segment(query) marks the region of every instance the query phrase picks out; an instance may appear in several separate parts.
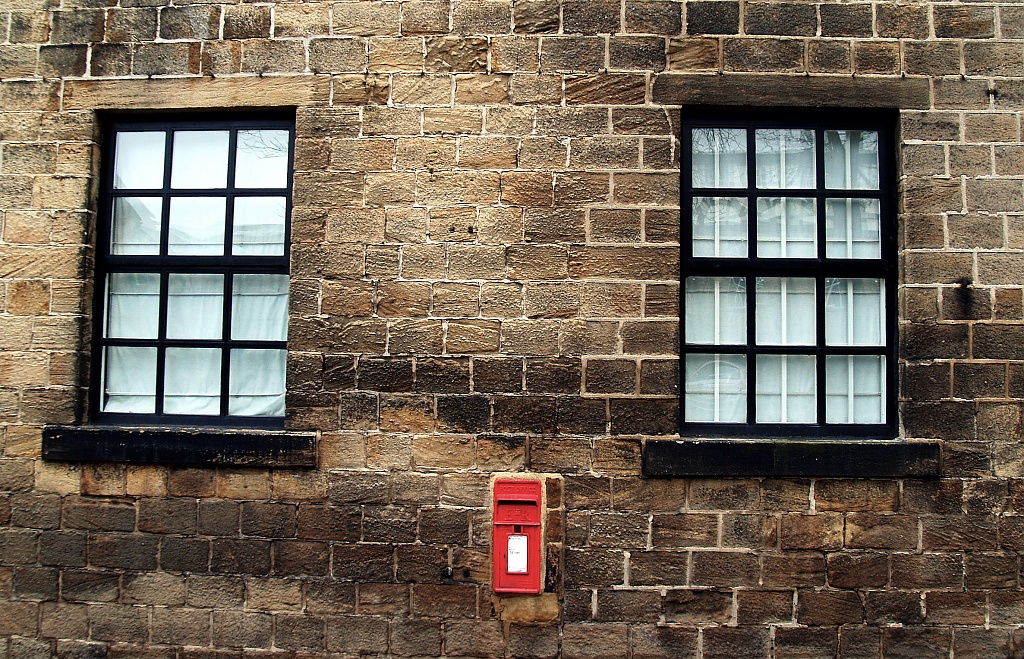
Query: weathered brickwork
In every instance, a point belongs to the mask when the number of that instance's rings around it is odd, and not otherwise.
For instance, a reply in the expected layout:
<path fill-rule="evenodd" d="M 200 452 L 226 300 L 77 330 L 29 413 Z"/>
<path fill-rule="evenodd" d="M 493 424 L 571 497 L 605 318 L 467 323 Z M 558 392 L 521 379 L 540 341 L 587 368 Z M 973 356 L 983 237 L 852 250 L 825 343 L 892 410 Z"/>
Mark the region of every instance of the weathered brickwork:
<path fill-rule="evenodd" d="M 0 645 L 10 657 L 418 656 L 425 657 L 1016 657 L 1024 653 L 1024 444 L 1021 440 L 1024 377 L 1024 7 L 1016 2 L 743 2 L 728 0 L 401 0 L 222 4 L 214 0 L 0 0 Z M 640 474 L 643 442 L 675 434 L 679 389 L 679 116 L 694 104 L 899 108 L 901 439 L 942 439 L 940 479 L 645 479 Z M 44 425 L 87 423 L 94 250 L 102 116 L 104 111 L 296 108 L 287 428 L 317 432 L 316 469 L 213 468 L 52 462 L 40 458 Z M 498 472 L 543 473 L 546 491 L 547 580 L 539 598 L 497 598 L 490 590 L 490 482 Z"/>

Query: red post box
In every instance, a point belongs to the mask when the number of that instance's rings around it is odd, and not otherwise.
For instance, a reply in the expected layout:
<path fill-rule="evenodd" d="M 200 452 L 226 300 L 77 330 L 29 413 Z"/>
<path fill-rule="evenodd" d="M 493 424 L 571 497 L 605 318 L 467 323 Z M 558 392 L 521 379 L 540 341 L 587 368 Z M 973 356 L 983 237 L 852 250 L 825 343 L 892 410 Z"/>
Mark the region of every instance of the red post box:
<path fill-rule="evenodd" d="M 492 590 L 497 593 L 522 594 L 539 594 L 541 590 L 541 545 L 542 483 L 536 480 L 499 479 L 494 482 L 493 504 L 492 565 Z"/>

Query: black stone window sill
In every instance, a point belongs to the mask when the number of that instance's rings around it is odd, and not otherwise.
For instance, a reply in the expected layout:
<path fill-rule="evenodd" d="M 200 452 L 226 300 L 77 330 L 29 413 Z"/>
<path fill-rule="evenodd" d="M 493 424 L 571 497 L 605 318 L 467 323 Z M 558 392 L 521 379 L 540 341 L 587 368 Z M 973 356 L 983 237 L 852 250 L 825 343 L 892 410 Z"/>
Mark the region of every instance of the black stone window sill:
<path fill-rule="evenodd" d="M 741 440 L 659 439 L 647 441 L 644 450 L 643 471 L 645 476 L 660 477 L 680 476 L 846 477 L 939 477 L 941 468 L 941 446 L 939 441 L 825 440 Z"/>
<path fill-rule="evenodd" d="M 82 462 L 113 462 L 137 464 L 159 464 L 189 466 L 281 467 L 316 467 L 315 436 L 311 433 L 258 430 L 231 430 L 225 429 L 80 426 L 49 426 L 44 428 L 42 444 L 43 458 L 48 460 Z"/>

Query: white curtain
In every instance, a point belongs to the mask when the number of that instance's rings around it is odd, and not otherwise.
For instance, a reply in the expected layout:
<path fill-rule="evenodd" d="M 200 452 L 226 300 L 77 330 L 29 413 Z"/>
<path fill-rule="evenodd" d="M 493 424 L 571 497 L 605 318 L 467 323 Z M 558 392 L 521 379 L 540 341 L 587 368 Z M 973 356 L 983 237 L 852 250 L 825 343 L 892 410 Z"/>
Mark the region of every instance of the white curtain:
<path fill-rule="evenodd" d="M 233 415 L 252 416 L 283 416 L 285 411 L 285 386 L 286 350 L 235 349 L 231 351 L 230 360 L 229 413 Z"/>
<path fill-rule="evenodd" d="M 214 415 L 220 414 L 222 353 L 220 348 L 194 347 L 169 347 L 165 349 L 163 410 L 169 414 Z M 276 349 L 231 349 L 229 356 L 228 405 L 230 414 L 244 416 L 284 416 L 286 350 Z M 287 335 L 288 275 L 246 274 L 232 277 L 232 340 L 286 341 Z M 224 275 L 172 273 L 168 276 L 168 315 L 165 337 L 180 339 L 221 339 L 223 331 Z M 157 348 L 109 346 L 103 352 L 103 412 L 155 413 Z M 108 279 L 106 337 L 154 339 L 158 334 L 160 275 L 153 273 L 112 273 Z"/>
<path fill-rule="evenodd" d="M 745 280 L 740 277 L 687 277 L 685 283 L 685 299 L 686 303 L 685 320 L 686 342 L 690 344 L 733 345 L 742 345 L 747 342 L 746 329 L 746 290 Z"/>
<path fill-rule="evenodd" d="M 155 413 L 156 365 L 157 351 L 155 347 L 139 347 L 107 346 L 104 351 L 102 376 L 104 396 L 101 407 L 103 412 L 138 413 Z"/>
<path fill-rule="evenodd" d="M 234 276 L 232 296 L 232 340 L 259 340 L 282 341 L 287 339 L 288 276 L 272 274 L 247 274 Z"/>
<path fill-rule="evenodd" d="M 164 412 L 170 414 L 216 415 L 220 413 L 221 349 L 215 348 L 190 348 L 168 347 L 165 352 L 164 405 Z"/>

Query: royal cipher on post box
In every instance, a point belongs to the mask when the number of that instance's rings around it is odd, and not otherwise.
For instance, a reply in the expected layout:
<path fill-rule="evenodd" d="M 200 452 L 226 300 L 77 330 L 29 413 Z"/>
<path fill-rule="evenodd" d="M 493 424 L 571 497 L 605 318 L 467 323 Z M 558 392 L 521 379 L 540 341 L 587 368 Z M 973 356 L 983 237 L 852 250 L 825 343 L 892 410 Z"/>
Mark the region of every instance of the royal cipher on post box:
<path fill-rule="evenodd" d="M 494 481 L 493 504 L 492 571 L 492 588 L 495 593 L 514 594 L 539 594 L 541 590 L 541 543 L 542 483 L 537 480 L 513 479 L 498 479 Z"/>

